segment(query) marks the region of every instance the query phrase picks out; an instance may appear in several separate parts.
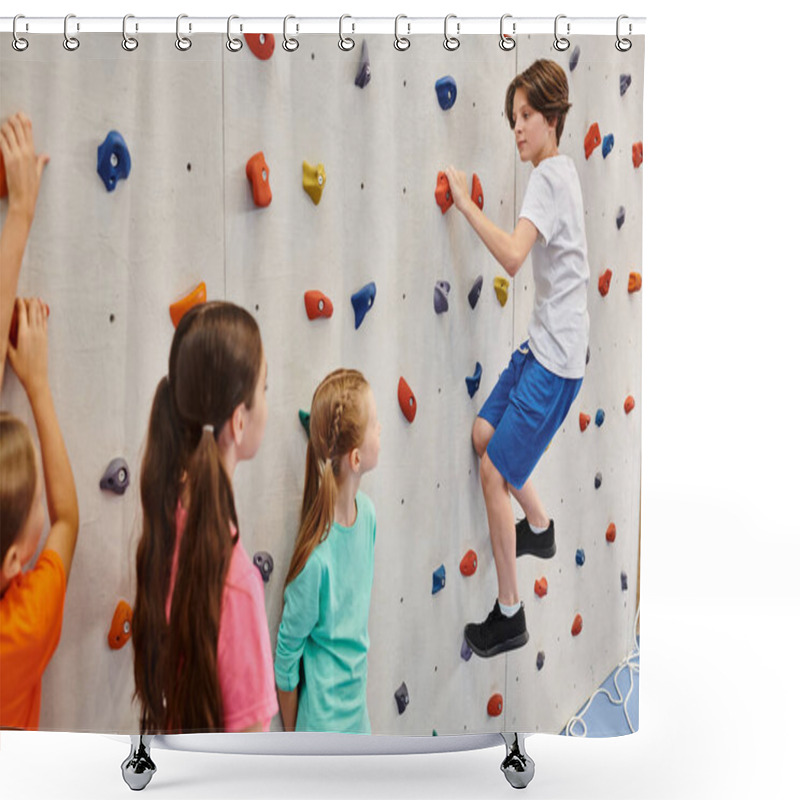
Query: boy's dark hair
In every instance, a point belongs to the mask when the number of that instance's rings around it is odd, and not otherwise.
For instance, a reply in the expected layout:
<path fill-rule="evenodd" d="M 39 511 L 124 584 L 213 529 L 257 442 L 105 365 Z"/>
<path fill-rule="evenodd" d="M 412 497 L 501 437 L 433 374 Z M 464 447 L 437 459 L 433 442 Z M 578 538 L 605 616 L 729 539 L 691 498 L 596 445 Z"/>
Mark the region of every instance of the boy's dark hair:
<path fill-rule="evenodd" d="M 569 101 L 569 88 L 565 72 L 557 63 L 551 60 L 542 59 L 535 62 L 523 72 L 516 76 L 507 89 L 505 108 L 506 116 L 513 131 L 515 124 L 513 113 L 514 98 L 518 88 L 524 89 L 530 106 L 544 116 L 548 123 L 556 119 L 556 139 L 558 145 L 563 129 L 566 115 L 571 105 Z"/>

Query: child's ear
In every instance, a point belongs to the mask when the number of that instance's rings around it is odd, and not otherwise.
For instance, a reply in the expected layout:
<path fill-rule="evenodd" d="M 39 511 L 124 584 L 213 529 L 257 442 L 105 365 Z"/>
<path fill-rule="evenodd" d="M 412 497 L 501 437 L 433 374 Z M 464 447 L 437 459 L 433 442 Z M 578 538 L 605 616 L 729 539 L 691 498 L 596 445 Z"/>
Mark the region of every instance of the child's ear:
<path fill-rule="evenodd" d="M 360 468 L 361 458 L 360 452 L 358 448 L 353 448 L 349 454 L 349 459 L 351 470 L 357 474 Z"/>
<path fill-rule="evenodd" d="M 245 405 L 243 401 L 235 409 L 231 418 L 232 432 L 234 441 L 237 446 L 241 445 L 243 438 L 245 422 Z"/>
<path fill-rule="evenodd" d="M 10 582 L 15 576 L 21 572 L 22 566 L 19 548 L 15 542 L 9 548 L 3 560 L 1 569 L 2 573 L 2 580 L 3 584 Z"/>

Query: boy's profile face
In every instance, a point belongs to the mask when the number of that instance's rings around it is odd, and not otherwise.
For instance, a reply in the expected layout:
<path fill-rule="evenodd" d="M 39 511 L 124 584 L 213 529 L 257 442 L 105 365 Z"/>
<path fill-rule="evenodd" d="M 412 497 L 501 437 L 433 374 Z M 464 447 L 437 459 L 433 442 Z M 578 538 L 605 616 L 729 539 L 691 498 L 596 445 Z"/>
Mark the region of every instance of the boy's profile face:
<path fill-rule="evenodd" d="M 541 113 L 532 107 L 529 103 L 526 91 L 521 87 L 516 89 L 513 104 L 513 110 L 514 134 L 521 161 L 530 161 L 535 167 L 545 158 L 558 154 L 555 134 L 556 120 L 549 123 Z"/>

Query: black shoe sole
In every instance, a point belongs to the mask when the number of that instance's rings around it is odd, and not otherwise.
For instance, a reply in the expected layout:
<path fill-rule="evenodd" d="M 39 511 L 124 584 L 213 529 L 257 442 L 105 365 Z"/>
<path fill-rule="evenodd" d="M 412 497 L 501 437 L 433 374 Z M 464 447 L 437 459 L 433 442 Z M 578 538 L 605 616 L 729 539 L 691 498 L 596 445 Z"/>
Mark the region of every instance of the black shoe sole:
<path fill-rule="evenodd" d="M 527 630 L 523 633 L 511 639 L 499 643 L 493 647 L 486 650 L 483 650 L 474 645 L 469 639 L 465 632 L 465 639 L 471 650 L 477 655 L 484 658 L 491 657 L 499 654 L 505 652 L 520 648 L 528 642 L 529 638 L 529 634 Z"/>
<path fill-rule="evenodd" d="M 524 555 L 529 555 L 544 559 L 551 559 L 556 553 L 556 547 L 555 543 L 551 547 L 544 549 L 517 549 L 516 557 L 518 558 Z"/>

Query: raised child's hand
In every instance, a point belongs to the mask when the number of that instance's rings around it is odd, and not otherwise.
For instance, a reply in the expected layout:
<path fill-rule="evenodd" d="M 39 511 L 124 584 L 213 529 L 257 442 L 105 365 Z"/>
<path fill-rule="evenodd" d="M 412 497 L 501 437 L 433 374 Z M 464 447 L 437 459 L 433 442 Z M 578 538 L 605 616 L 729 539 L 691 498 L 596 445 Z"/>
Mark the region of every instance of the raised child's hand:
<path fill-rule="evenodd" d="M 466 206 L 471 200 L 471 194 L 468 188 L 466 173 L 456 170 L 454 166 L 450 165 L 445 170 L 448 180 L 453 201 L 456 207 L 459 211 L 463 211 Z"/>
<path fill-rule="evenodd" d="M 23 112 L 17 112 L 0 129 L 0 146 L 5 166 L 10 211 L 14 210 L 23 213 L 30 222 L 33 218 L 42 174 L 45 165 L 50 160 L 48 155 L 36 155 L 33 138 L 32 122 Z"/>
<path fill-rule="evenodd" d="M 47 309 L 44 302 L 37 298 L 16 298 L 16 309 L 18 324 L 16 345 L 9 344 L 8 355 L 11 365 L 30 398 L 48 386 L 47 358 Z"/>

